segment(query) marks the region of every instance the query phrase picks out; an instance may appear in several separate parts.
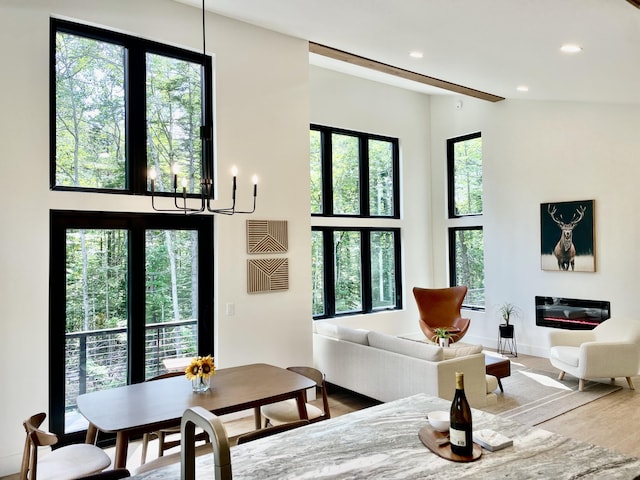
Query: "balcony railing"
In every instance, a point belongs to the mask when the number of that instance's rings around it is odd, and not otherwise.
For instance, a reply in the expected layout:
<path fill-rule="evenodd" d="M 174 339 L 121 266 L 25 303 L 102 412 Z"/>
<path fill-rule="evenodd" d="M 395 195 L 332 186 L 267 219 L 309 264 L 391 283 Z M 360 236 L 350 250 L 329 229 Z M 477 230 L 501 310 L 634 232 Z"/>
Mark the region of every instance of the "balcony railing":
<path fill-rule="evenodd" d="M 68 414 L 73 414 L 77 410 L 76 399 L 78 395 L 88 392 L 116 387 L 127 384 L 128 352 L 126 327 L 66 333 L 66 370 L 65 407 Z M 149 378 L 167 372 L 161 360 L 168 358 L 191 357 L 197 355 L 197 320 L 184 320 L 172 322 L 155 323 L 146 325 L 145 342 L 145 377 Z"/>

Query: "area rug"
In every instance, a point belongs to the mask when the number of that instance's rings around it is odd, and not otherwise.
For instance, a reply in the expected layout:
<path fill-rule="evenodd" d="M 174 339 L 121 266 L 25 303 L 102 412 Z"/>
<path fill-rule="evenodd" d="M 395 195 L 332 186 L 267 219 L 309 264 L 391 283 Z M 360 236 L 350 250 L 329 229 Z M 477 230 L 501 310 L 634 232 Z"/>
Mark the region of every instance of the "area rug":
<path fill-rule="evenodd" d="M 619 385 L 585 380 L 583 392 L 578 391 L 578 379 L 574 378 L 567 374 L 562 381 L 557 380 L 557 374 L 518 367 L 512 364 L 511 376 L 502 379 L 504 393 L 499 393 L 498 404 L 485 407 L 484 410 L 527 425 L 535 426 L 621 389 Z"/>

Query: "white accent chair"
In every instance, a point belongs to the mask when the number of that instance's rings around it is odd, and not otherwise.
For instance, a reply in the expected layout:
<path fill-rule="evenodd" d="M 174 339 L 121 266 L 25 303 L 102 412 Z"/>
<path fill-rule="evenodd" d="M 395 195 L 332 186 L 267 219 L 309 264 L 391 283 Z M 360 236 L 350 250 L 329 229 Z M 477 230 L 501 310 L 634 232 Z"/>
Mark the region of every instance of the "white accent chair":
<path fill-rule="evenodd" d="M 630 389 L 635 389 L 631 377 L 638 375 L 640 364 L 640 322 L 635 320 L 611 318 L 605 321 L 592 330 L 551 330 L 550 335 L 550 361 L 553 366 L 560 369 L 559 380 L 564 378 L 565 372 L 579 378 L 579 391 L 583 391 L 585 378 L 611 378 L 612 383 L 618 377 L 625 377 Z"/>

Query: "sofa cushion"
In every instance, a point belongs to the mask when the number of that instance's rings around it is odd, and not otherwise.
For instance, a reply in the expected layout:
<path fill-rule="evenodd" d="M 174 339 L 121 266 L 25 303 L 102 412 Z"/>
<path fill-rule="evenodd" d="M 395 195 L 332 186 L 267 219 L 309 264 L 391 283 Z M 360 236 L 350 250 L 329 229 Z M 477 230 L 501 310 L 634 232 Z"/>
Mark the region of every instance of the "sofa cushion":
<path fill-rule="evenodd" d="M 315 329 L 317 333 L 343 340 L 364 345 L 368 345 L 368 330 L 351 328 L 326 322 L 317 322 L 315 325 Z"/>
<path fill-rule="evenodd" d="M 413 341 L 374 331 L 370 331 L 368 335 L 369 345 L 373 347 L 429 361 L 443 361 L 443 350 L 441 347 L 420 342 Z"/>
<path fill-rule="evenodd" d="M 462 357 L 475 354 L 482 353 L 483 347 L 482 345 L 477 345 L 465 344 L 463 345 L 454 343 L 454 344 L 447 348 L 443 348 L 443 358 L 446 360 L 452 358 Z"/>

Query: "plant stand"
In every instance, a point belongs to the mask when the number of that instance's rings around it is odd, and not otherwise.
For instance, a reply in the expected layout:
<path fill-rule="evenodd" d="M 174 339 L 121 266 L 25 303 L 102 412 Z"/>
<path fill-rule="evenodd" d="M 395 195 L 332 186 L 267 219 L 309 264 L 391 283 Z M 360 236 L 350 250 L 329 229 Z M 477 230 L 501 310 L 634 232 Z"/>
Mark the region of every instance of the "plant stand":
<path fill-rule="evenodd" d="M 497 353 L 517 357 L 517 347 L 514 326 L 512 325 L 501 324 L 499 327 L 499 337 L 498 342 Z"/>

